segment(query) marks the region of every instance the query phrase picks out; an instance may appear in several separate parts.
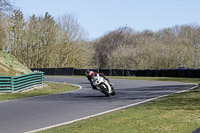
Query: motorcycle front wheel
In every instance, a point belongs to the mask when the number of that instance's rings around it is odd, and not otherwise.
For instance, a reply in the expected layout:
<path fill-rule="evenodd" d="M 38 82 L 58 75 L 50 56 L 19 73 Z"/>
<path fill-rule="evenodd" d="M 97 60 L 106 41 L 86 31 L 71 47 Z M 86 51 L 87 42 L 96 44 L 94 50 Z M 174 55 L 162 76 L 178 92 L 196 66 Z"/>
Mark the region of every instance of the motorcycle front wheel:
<path fill-rule="evenodd" d="M 108 89 L 105 87 L 106 86 L 102 84 L 100 87 L 103 93 L 108 97 L 111 95 L 108 93 Z"/>

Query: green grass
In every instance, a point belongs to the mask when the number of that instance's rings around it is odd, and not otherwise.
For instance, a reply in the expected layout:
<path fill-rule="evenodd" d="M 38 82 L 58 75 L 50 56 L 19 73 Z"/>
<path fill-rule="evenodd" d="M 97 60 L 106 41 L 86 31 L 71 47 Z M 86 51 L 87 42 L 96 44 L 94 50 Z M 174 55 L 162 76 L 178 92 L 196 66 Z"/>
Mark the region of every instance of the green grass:
<path fill-rule="evenodd" d="M 139 77 L 125 76 L 120 76 L 122 77 L 118 76 L 108 76 L 108 78 L 115 79 L 121 79 L 136 80 L 147 80 L 162 81 L 169 81 L 178 82 L 191 83 L 195 83 L 200 84 L 200 79 L 198 78 L 183 78 L 169 77 Z"/>
<path fill-rule="evenodd" d="M 0 101 L 7 100 L 15 99 L 24 98 L 38 96 L 47 95 L 59 93 L 64 92 L 75 90 L 79 88 L 79 87 L 72 85 L 66 84 L 56 83 L 50 82 L 46 82 L 44 83 L 48 85 L 48 86 L 38 89 L 27 91 L 25 92 L 11 93 L 0 94 Z"/>
<path fill-rule="evenodd" d="M 32 73 L 32 71 L 27 67 L 22 64 L 13 56 L 12 55 L 5 52 L 1 52 L 0 50 L 0 76 L 17 76 L 25 74 Z"/>
<path fill-rule="evenodd" d="M 84 120 L 71 124 L 58 127 L 43 131 L 40 132 L 45 133 L 103 133 L 162 133 L 190 133 L 200 126 L 200 87 L 196 87 L 198 88 L 179 94 L 175 94 L 149 102 L 136 106 L 121 110 L 110 113 L 96 117 Z M 160 78 L 128 77 L 128 79 L 141 80 L 151 80 L 168 81 L 189 82 L 196 83 L 200 84 L 200 79 L 172 78 Z M 113 78 L 127 79 L 127 77 L 115 77 Z"/>

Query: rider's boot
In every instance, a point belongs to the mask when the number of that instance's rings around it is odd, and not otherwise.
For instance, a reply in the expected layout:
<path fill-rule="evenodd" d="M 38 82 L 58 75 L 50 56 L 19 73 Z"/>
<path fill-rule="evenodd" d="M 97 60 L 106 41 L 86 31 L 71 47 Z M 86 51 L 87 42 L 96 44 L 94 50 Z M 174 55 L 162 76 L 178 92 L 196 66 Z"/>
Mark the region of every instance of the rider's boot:
<path fill-rule="evenodd" d="M 92 89 L 93 89 L 97 90 L 96 86 L 93 86 L 92 84 Z"/>

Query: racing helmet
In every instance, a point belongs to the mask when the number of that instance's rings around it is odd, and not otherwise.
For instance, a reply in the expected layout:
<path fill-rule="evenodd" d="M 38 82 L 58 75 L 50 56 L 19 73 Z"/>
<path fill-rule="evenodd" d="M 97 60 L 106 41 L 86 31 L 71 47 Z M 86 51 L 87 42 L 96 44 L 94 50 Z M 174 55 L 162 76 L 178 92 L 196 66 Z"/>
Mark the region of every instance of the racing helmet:
<path fill-rule="evenodd" d="M 94 75 L 95 77 L 95 73 L 92 71 L 90 71 L 89 74 L 89 76 L 93 77 Z"/>

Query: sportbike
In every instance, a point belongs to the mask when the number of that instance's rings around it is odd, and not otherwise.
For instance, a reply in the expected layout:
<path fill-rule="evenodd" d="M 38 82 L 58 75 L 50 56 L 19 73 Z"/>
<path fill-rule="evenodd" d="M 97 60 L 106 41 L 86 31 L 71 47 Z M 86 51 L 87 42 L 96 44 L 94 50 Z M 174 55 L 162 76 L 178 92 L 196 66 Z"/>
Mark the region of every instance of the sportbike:
<path fill-rule="evenodd" d="M 111 88 L 111 86 L 108 81 L 98 74 L 91 79 L 93 83 L 94 87 L 95 85 L 97 89 L 98 90 L 106 95 L 107 97 L 115 95 L 114 84 Z"/>

